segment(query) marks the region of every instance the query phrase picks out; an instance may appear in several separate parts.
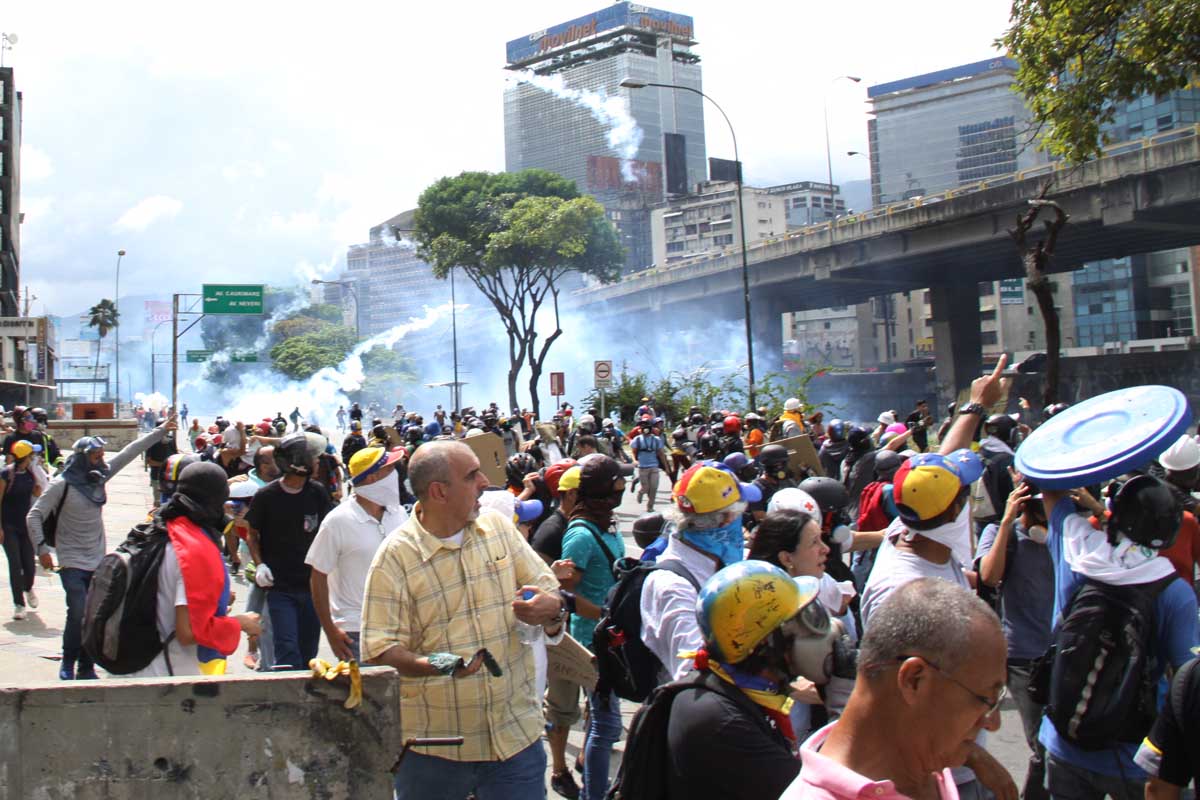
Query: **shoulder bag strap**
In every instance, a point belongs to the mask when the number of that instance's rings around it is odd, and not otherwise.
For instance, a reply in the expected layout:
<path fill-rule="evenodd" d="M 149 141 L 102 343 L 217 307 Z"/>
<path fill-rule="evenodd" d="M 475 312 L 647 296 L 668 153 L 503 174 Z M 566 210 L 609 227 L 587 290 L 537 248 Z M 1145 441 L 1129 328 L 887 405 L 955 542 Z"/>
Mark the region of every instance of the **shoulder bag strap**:
<path fill-rule="evenodd" d="M 595 540 L 601 549 L 608 562 L 610 571 L 617 560 L 602 538 L 601 533 L 596 525 L 586 520 L 578 521 L 587 528 L 592 534 Z"/>
<path fill-rule="evenodd" d="M 671 561 L 663 563 L 656 563 L 656 568 L 665 570 L 685 579 L 699 592 L 701 588 L 699 581 L 680 563 Z"/>

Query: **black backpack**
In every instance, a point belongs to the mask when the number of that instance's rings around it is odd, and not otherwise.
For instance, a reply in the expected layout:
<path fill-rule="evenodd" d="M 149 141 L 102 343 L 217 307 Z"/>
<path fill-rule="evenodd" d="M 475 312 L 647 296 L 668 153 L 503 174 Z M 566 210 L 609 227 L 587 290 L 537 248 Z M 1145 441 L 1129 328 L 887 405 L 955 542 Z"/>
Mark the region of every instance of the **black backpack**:
<path fill-rule="evenodd" d="M 637 702 L 643 702 L 659 684 L 659 671 L 665 667 L 641 639 L 642 622 L 640 600 L 646 578 L 656 569 L 664 569 L 685 579 L 699 592 L 700 584 L 682 565 L 669 561 L 660 565 L 624 557 L 612 566 L 617 582 L 607 593 L 600 619 L 595 628 L 593 643 L 599 677 L 596 690 L 614 692 L 618 697 Z"/>
<path fill-rule="evenodd" d="M 158 576 L 169 539 L 165 524 L 157 514 L 151 520 L 135 526 L 121 545 L 103 558 L 93 575 L 87 595 L 83 620 L 83 646 L 94 661 L 110 673 L 121 675 L 135 672 L 147 667 L 168 644 L 160 640 L 157 624 Z"/>
<path fill-rule="evenodd" d="M 1086 750 L 1107 750 L 1117 743 L 1139 743 L 1150 730 L 1157 713 L 1155 682 L 1151 677 L 1157 670 L 1155 617 L 1157 596 L 1176 579 L 1174 574 L 1152 583 L 1128 586 L 1116 586 L 1087 579 L 1075 594 L 1057 629 L 1050 650 L 1041 658 L 1045 693 L 1046 714 L 1064 738 Z"/>
<path fill-rule="evenodd" d="M 55 507 L 53 514 L 43 516 L 42 527 L 43 540 L 46 546 L 51 547 L 56 547 L 56 537 L 59 520 L 66 496 L 70 486 L 64 480 L 63 487 L 63 491 L 58 502 Z"/>

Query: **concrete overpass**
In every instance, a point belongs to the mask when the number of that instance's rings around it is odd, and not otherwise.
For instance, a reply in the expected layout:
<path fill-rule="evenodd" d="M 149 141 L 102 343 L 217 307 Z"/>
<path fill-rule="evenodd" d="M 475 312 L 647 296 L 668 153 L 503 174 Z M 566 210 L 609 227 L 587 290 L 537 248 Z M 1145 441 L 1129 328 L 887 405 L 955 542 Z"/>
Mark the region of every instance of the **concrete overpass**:
<path fill-rule="evenodd" d="M 1072 271 L 1089 261 L 1200 244 L 1200 125 L 1106 148 L 1102 157 L 1072 169 L 1050 165 L 895 204 L 749 245 L 749 258 L 756 350 L 781 351 L 782 339 L 779 317 L 784 312 L 858 303 L 887 293 L 930 288 L 940 383 L 961 387 L 979 372 L 981 360 L 977 283 L 1023 276 L 1023 269 L 1008 231 L 1048 180 L 1052 182 L 1049 194 L 1071 217 L 1060 235 L 1051 272 Z M 721 257 L 654 268 L 631 275 L 615 284 L 577 291 L 572 298 L 591 318 L 670 310 L 675 318 L 722 316 L 741 319 L 741 251 L 730 247 Z"/>

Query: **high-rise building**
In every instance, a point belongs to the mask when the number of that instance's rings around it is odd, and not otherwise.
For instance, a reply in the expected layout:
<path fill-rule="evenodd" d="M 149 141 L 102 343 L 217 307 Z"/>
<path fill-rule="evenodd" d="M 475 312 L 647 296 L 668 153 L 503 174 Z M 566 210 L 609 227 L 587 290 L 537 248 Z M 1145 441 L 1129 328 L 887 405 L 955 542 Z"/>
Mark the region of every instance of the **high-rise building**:
<path fill-rule="evenodd" d="M 801 181 L 767 188 L 768 192 L 779 197 L 785 207 L 788 228 L 797 228 L 830 221 L 847 213 L 847 208 L 838 186 L 823 182 Z"/>
<path fill-rule="evenodd" d="M 13 68 L 0 68 L 0 316 L 17 316 L 20 273 L 20 166 L 22 94 L 15 89 Z"/>
<path fill-rule="evenodd" d="M 630 89 L 619 87 L 624 78 L 701 90 L 700 58 L 691 50 L 695 43 L 693 18 L 620 1 L 601 10 L 507 42 L 507 68 L 517 73 L 504 96 L 506 170 L 547 169 L 574 180 L 580 191 L 594 196 L 603 204 L 627 251 L 626 269 L 632 271 L 653 263 L 650 209 L 673 195 L 685 195 L 706 179 L 703 98 L 691 91 L 653 87 Z M 627 116 L 612 103 L 623 104 Z"/>
<path fill-rule="evenodd" d="M 675 199 L 652 212 L 652 240 L 654 264 L 660 266 L 686 259 L 734 251 L 741 247 L 741 230 L 736 183 L 725 181 L 700 184 L 696 193 Z M 748 243 L 785 233 L 788 228 L 783 200 L 761 188 L 743 187 L 743 203 L 746 213 L 745 230 Z"/>

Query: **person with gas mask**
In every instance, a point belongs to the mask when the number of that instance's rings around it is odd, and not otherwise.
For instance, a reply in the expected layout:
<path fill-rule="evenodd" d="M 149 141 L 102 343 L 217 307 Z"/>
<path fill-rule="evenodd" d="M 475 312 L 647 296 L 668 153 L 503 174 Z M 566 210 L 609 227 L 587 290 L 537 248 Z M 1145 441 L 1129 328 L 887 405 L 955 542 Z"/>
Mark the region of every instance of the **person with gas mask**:
<path fill-rule="evenodd" d="M 1000 613 L 1007 642 L 1008 689 L 1018 708 L 1026 740 L 1031 752 L 1021 797 L 1025 800 L 1043 800 L 1049 796 L 1044 788 L 1045 750 L 1038 741 L 1038 731 L 1045 706 L 1034 701 L 1028 692 L 1033 662 L 1044 654 L 1052 642 L 1054 568 L 1047 545 L 1048 531 L 1042 496 L 1031 483 L 1022 480 L 1009 495 L 1001 521 L 985 526 L 974 557 L 980 583 L 998 592 Z"/>
<path fill-rule="evenodd" d="M 641 639 L 662 665 L 658 681 L 665 683 L 683 676 L 689 669 L 688 663 L 677 658 L 680 651 L 700 649 L 704 638 L 694 615 L 700 586 L 722 568 L 744 559 L 742 516 L 748 504 L 762 500 L 756 484 L 739 482 L 731 470 L 723 464 L 709 461 L 696 464 L 683 473 L 673 490 L 673 504 L 665 515 L 667 539 L 666 546 L 655 562 L 658 567 L 645 578 L 639 603 L 642 620 Z"/>
<path fill-rule="evenodd" d="M 172 485 L 173 492 L 154 515 L 150 524 L 162 527 L 169 537 L 157 575 L 156 623 L 159 637 L 166 645 L 148 666 L 126 677 L 149 677 L 224 674 L 225 658 L 237 650 L 242 632 L 256 636 L 260 631 L 259 615 L 251 612 L 229 617 L 228 609 L 231 597 L 231 582 L 220 553 L 221 530 L 225 520 L 224 505 L 229 493 L 226 473 L 217 465 L 196 460 L 185 465 Z"/>
<path fill-rule="evenodd" d="M 800 749 L 803 765 L 798 778 L 782 795 L 781 800 L 843 800 L 871 796 L 949 799 L 956 797 L 950 768 L 985 759 L 995 771 L 988 776 L 994 782 L 1006 781 L 1004 797 L 1016 797 L 1016 790 L 1003 768 L 973 741 L 980 731 L 1000 728 L 1000 705 L 1006 695 L 1004 661 L 1005 641 L 995 613 L 968 589 L 931 577 L 907 582 L 883 603 L 860 644 L 856 685 L 841 717 L 813 734 Z"/>
<path fill-rule="evenodd" d="M 255 566 L 255 582 L 267 591 L 267 606 L 271 616 L 277 666 L 286 665 L 293 669 L 305 669 L 317 652 L 322 627 L 313 603 L 310 585 L 311 569 L 304 560 L 318 529 L 331 508 L 330 494 L 322 484 L 312 479 L 320 450 L 305 432 L 295 432 L 284 437 L 273 451 L 282 476 L 256 492 L 246 515 L 248 547 Z"/>
<path fill-rule="evenodd" d="M 0 524 L 2 528 L 3 548 L 7 559 L 10 584 L 13 601 L 13 620 L 21 620 L 26 618 L 26 606 L 37 609 L 39 602 L 34 586 L 36 574 L 34 548 L 27 529 L 26 518 L 33 503 L 42 490 L 33 476 L 31 464 L 41 458 L 41 447 L 25 441 L 14 442 L 11 452 L 15 459 L 13 463 L 0 470 Z"/>
<path fill-rule="evenodd" d="M 1015 459 L 1015 449 L 1018 443 L 1018 422 L 1015 416 L 1004 414 L 994 414 L 987 418 L 983 427 L 984 438 L 980 441 L 978 454 L 984 468 L 980 481 L 972 487 L 971 495 L 972 517 L 975 526 L 974 532 L 981 535 L 983 529 L 988 525 L 999 522 L 1014 486 L 1010 471 Z"/>
<path fill-rule="evenodd" d="M 613 564 L 625 555 L 624 539 L 616 529 L 614 513 L 621 502 L 625 488 L 625 479 L 621 466 L 609 456 L 594 453 L 578 461 L 580 472 L 575 505 L 571 513 L 562 543 L 562 558 L 573 563 L 570 575 L 560 579 L 561 587 L 590 602 L 589 611 L 597 614 L 614 582 Z M 601 800 L 607 792 L 612 749 L 622 733 L 619 699 L 614 693 L 594 689 L 588 696 L 589 719 L 587 740 L 585 745 L 582 796 L 586 800 Z M 570 621 L 570 634 L 587 648 L 591 649 L 596 621 L 582 615 L 578 606 Z"/>
<path fill-rule="evenodd" d="M 97 678 L 93 660 L 82 648 L 82 621 L 88 588 L 93 574 L 107 550 L 102 511 L 107 500 L 106 483 L 116 474 L 155 443 L 175 434 L 177 423 L 173 412 L 163 424 L 134 440 L 109 460 L 105 460 L 105 440 L 97 436 L 85 436 L 75 442 L 63 472 L 52 480 L 34 503 L 26 518 L 29 535 L 44 569 L 54 569 L 53 549 L 57 556 L 59 576 L 67 598 L 67 615 L 63 630 L 63 658 L 58 676 L 63 680 Z M 55 543 L 52 548 L 45 540 L 42 523 L 49 517 L 57 518 Z"/>
<path fill-rule="evenodd" d="M 379 448 L 366 448 L 356 453 L 349 464 L 350 481 L 354 492 L 350 501 L 338 505 L 323 520 L 305 556 L 305 563 L 311 567 L 310 586 L 313 603 L 327 641 L 339 660 L 359 660 L 361 613 L 366 575 L 376 552 L 386 536 L 401 525 L 409 517 L 401 504 L 400 485 L 396 475 L 397 465 L 403 462 L 404 450 L 389 451 Z"/>
<path fill-rule="evenodd" d="M 41 433 L 44 439 L 44 447 L 41 455 L 45 462 L 48 471 L 61 469 L 63 460 L 61 451 L 53 436 L 48 429 L 49 417 L 48 413 L 44 408 L 36 407 L 30 411 L 37 425 L 37 431 Z"/>
<path fill-rule="evenodd" d="M 912 456 L 896 473 L 893 480 L 893 495 L 899 514 L 887 530 L 861 598 L 861 616 L 864 637 L 871 632 L 874 615 L 898 589 L 921 578 L 935 578 L 974 593 L 963 567 L 972 563 L 968 494 L 970 485 L 980 477 L 983 467 L 975 452 L 964 449 L 947 454 L 929 453 Z M 954 768 L 954 779 L 962 798 L 981 797 L 981 787 L 1001 796 L 1013 780 L 984 749 L 986 737 L 980 730 L 978 745 L 965 765 Z M 1005 783 L 1004 787 L 995 785 L 998 780 Z"/>
<path fill-rule="evenodd" d="M 760 499 L 748 504 L 746 525 L 752 529 L 766 515 L 768 505 L 775 493 L 783 489 L 796 487 L 797 483 L 789 465 L 789 454 L 784 446 L 777 444 L 769 444 L 764 446 L 755 460 L 761 473 L 753 482 L 760 494 Z"/>
<path fill-rule="evenodd" d="M 846 456 L 848 449 L 848 444 L 846 440 L 846 423 L 839 419 L 833 419 L 825 429 L 826 437 L 820 446 L 818 453 L 818 459 L 825 474 L 829 476 L 840 476 L 842 463 Z"/>
<path fill-rule="evenodd" d="M 853 673 L 853 659 L 841 641 L 842 632 L 817 599 L 817 580 L 807 576 L 792 578 L 779 567 L 760 561 L 745 561 L 722 569 L 704 583 L 695 611 L 704 644 L 689 655 L 695 672 L 679 682 L 682 687 L 670 700 L 666 737 L 668 798 L 713 797 L 748 800 L 779 797 L 800 772 L 799 741 L 789 719 L 791 685 L 799 676 L 824 685 L 834 669 Z"/>

